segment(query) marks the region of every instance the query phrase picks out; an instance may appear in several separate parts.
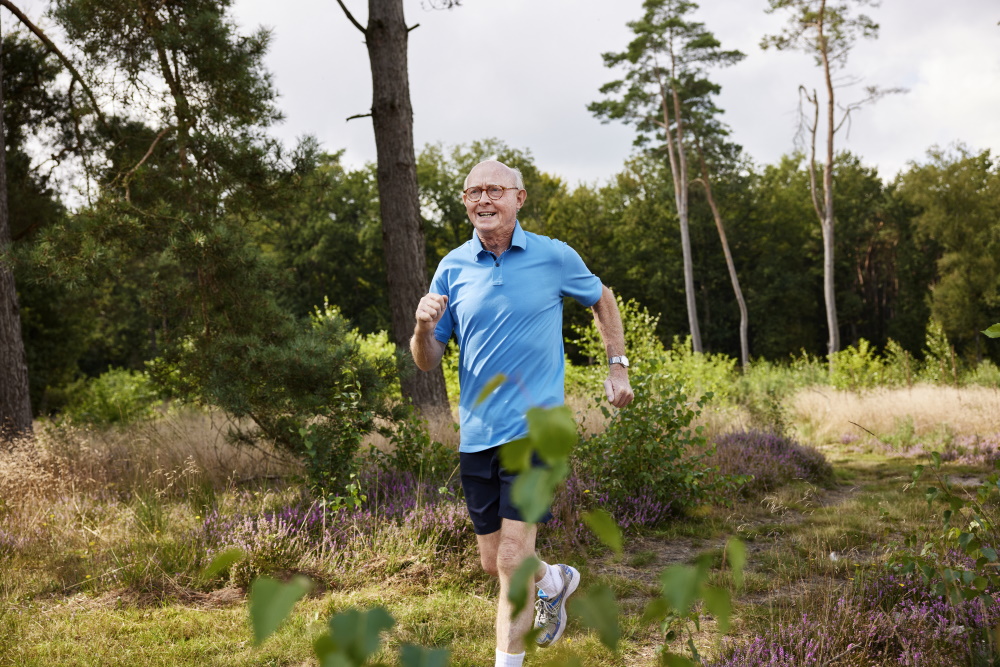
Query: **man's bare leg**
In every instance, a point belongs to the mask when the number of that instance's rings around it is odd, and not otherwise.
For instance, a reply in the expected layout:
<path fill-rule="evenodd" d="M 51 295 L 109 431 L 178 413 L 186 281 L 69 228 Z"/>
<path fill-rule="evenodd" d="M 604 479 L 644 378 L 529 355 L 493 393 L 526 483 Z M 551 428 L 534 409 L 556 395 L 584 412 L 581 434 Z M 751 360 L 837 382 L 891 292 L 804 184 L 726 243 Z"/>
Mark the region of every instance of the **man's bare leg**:
<path fill-rule="evenodd" d="M 516 570 L 525 559 L 535 555 L 536 525 L 504 518 L 500 530 L 490 534 L 477 536 L 483 568 L 487 573 L 499 577 L 500 587 L 496 621 L 497 649 L 507 654 L 517 654 L 525 651 L 524 637 L 532 627 L 534 609 L 532 603 L 535 593 L 533 582 L 528 583 L 528 605 L 516 617 L 511 618 L 513 606 L 508 599 L 511 580 Z M 541 580 L 547 569 L 544 564 L 540 564 L 533 580 Z"/>

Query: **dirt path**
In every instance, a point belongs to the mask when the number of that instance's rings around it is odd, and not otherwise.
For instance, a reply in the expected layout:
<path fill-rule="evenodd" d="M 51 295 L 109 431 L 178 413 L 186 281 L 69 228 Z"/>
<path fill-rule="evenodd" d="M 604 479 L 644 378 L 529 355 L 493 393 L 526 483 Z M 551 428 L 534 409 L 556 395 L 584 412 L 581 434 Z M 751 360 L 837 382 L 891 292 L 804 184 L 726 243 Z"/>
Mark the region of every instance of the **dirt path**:
<path fill-rule="evenodd" d="M 739 513 L 735 512 L 726 519 L 730 534 L 741 537 L 746 543 L 748 554 L 772 547 L 788 536 L 788 528 L 805 522 L 817 508 L 840 506 L 857 495 L 858 485 L 841 484 L 831 489 L 812 487 L 791 507 L 772 494 L 762 498 L 756 511 Z M 697 556 L 705 552 L 723 548 L 729 536 L 720 536 L 709 538 L 644 536 L 640 537 L 626 537 L 623 557 L 619 559 L 610 553 L 590 563 L 595 573 L 622 576 L 659 586 L 659 572 L 670 565 L 693 562 Z M 748 558 L 748 567 L 752 567 L 752 560 Z"/>
<path fill-rule="evenodd" d="M 623 614 L 641 616 L 648 601 L 660 593 L 660 574 L 667 567 L 678 564 L 692 564 L 700 554 L 715 552 L 721 554 L 729 537 L 738 535 L 747 547 L 746 574 L 762 573 L 756 556 L 779 549 L 790 541 L 794 532 L 820 510 L 841 507 L 857 496 L 860 490 L 859 484 L 842 484 L 832 488 L 806 487 L 797 497 L 789 498 L 779 494 L 767 494 L 755 504 L 746 504 L 723 518 L 723 528 L 711 537 L 669 537 L 647 536 L 626 538 L 624 553 L 621 558 L 608 554 L 590 562 L 591 574 L 613 578 L 617 582 L 630 582 L 619 586 L 618 601 Z M 814 576 L 796 579 L 765 591 L 743 593 L 734 601 L 738 606 L 769 604 L 779 598 L 797 598 L 830 583 L 830 577 L 822 573 Z M 631 638 L 637 646 L 626 660 L 630 664 L 653 664 L 663 640 L 660 629 L 650 626 L 636 632 Z M 701 628 L 693 638 L 700 651 L 712 650 L 718 638 L 715 619 L 702 614 L 700 621 Z M 687 648 L 678 642 L 671 650 L 687 653 Z M 863 557 L 861 553 L 851 553 L 853 560 Z"/>

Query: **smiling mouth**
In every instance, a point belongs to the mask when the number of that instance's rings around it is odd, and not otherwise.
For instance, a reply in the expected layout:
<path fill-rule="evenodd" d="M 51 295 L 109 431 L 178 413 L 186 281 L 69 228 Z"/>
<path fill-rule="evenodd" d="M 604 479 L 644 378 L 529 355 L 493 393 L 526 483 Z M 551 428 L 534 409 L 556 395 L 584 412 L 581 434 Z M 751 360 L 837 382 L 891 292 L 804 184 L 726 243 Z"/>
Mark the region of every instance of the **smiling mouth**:
<path fill-rule="evenodd" d="M 477 214 L 480 217 L 492 217 L 496 215 L 496 212 L 481 212 Z"/>

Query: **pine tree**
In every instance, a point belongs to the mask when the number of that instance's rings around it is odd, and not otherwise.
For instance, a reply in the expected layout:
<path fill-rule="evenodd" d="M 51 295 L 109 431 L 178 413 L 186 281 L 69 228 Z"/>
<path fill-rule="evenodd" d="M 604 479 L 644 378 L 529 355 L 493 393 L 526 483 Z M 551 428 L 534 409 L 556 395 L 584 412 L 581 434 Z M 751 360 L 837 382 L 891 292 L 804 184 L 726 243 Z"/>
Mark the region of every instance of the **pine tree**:
<path fill-rule="evenodd" d="M 625 67 L 625 78 L 604 85 L 600 90 L 601 94 L 621 96 L 590 104 L 588 109 L 603 120 L 621 120 L 635 125 L 639 133 L 638 144 L 646 143 L 651 135 L 661 139 L 669 161 L 682 244 L 684 282 L 689 329 L 694 350 L 701 353 L 702 345 L 698 319 L 689 224 L 689 152 L 692 141 L 688 117 L 695 103 L 719 89 L 705 78 L 706 67 L 732 65 L 744 57 L 739 51 L 726 51 L 702 23 L 689 20 L 686 16 L 698 7 L 695 3 L 682 0 L 645 0 L 643 18 L 628 24 L 636 36 L 624 52 L 603 54 L 605 65 L 610 68 Z"/>

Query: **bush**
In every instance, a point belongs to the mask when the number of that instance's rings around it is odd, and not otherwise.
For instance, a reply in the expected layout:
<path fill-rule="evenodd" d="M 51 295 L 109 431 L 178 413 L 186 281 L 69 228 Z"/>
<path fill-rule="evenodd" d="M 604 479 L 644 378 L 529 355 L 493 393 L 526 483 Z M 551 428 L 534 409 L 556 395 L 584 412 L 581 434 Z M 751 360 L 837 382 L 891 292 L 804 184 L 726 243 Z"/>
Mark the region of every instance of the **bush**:
<path fill-rule="evenodd" d="M 74 382 L 67 390 L 68 399 L 63 415 L 75 422 L 101 426 L 116 424 L 126 424 L 152 418 L 157 414 L 155 409 L 162 401 L 160 394 L 147 374 L 143 372 L 112 368 L 98 377 Z"/>
<path fill-rule="evenodd" d="M 306 508 L 291 507 L 278 512 L 225 517 L 214 511 L 204 518 L 200 539 L 208 557 L 234 547 L 241 550 L 243 557 L 230 568 L 229 577 L 233 585 L 245 587 L 256 577 L 274 573 L 283 574 L 301 569 L 302 559 L 317 548 L 315 542 L 319 541 L 322 549 L 322 539 L 328 540 L 331 553 L 336 553 L 333 548 L 344 546 L 333 537 L 324 534 L 316 536 L 323 523 L 323 511 L 318 505 Z"/>
<path fill-rule="evenodd" d="M 958 385 L 961 371 L 960 365 L 954 349 L 951 345 L 943 328 L 940 323 L 932 319 L 929 323 L 925 339 L 924 362 L 920 371 L 920 378 L 931 383 Z"/>
<path fill-rule="evenodd" d="M 871 388 L 884 383 L 885 377 L 885 366 L 881 357 L 877 355 L 874 347 L 866 340 L 862 338 L 856 347 L 851 345 L 840 351 L 832 353 L 831 373 L 830 382 L 837 389 L 854 391 Z"/>
<path fill-rule="evenodd" d="M 890 338 L 887 342 L 884 354 L 885 359 L 884 368 L 885 384 L 899 386 L 913 386 L 918 368 L 913 356 L 896 341 Z"/>
<path fill-rule="evenodd" d="M 644 372 L 651 372 L 653 362 L 662 356 L 666 350 L 655 333 L 659 320 L 659 316 L 653 316 L 634 300 L 623 301 L 620 296 L 616 296 L 617 304 L 622 319 L 627 353 L 633 365 Z M 573 342 L 579 346 L 580 352 L 599 368 L 605 367 L 607 360 L 606 350 L 595 323 L 592 319 L 585 327 L 573 326 L 573 332 L 579 337 Z"/>
<path fill-rule="evenodd" d="M 346 330 L 345 338 L 357 347 L 357 355 L 378 367 L 386 369 L 392 368 L 396 364 L 397 349 L 395 343 L 390 340 L 388 332 L 384 330 L 369 334 L 362 334 L 357 328 Z M 342 314 L 338 306 L 330 304 L 328 298 L 324 297 L 324 304 L 322 308 L 316 306 L 308 319 L 313 330 L 322 328 L 331 322 L 347 322 L 346 318 Z M 401 392 L 398 373 L 388 373 L 386 391 L 391 395 L 397 398 L 401 398 Z"/>
<path fill-rule="evenodd" d="M 780 399 L 789 396 L 801 387 L 826 381 L 826 369 L 817 370 L 818 360 L 803 353 L 802 357 L 790 358 L 788 362 L 774 362 L 764 359 L 753 359 L 747 369 L 736 379 L 731 397 L 738 405 L 760 396 L 773 396 Z"/>
<path fill-rule="evenodd" d="M 833 468 L 821 453 L 811 447 L 801 445 L 786 436 L 757 430 L 731 432 L 717 438 L 713 455 L 708 459 L 722 475 L 745 475 L 752 476 L 737 490 L 745 496 L 768 491 L 794 480 L 804 480 L 816 484 L 827 485 L 833 481 Z"/>
<path fill-rule="evenodd" d="M 632 384 L 636 397 L 631 405 L 616 412 L 604 432 L 583 438 L 576 451 L 576 465 L 582 478 L 595 481 L 597 493 L 606 494 L 609 505 L 632 506 L 642 497 L 644 503 L 668 507 L 671 514 L 679 514 L 700 504 L 713 487 L 708 481 L 709 468 L 705 462 L 707 445 L 700 426 L 692 430 L 691 425 L 710 396 L 705 394 L 695 404 L 689 403 L 680 383 L 665 376 L 634 374 Z M 597 399 L 602 411 L 610 415 L 601 398 Z"/>
<path fill-rule="evenodd" d="M 394 471 L 412 475 L 421 480 L 428 480 L 443 486 L 460 461 L 457 450 L 431 438 L 426 421 L 422 420 L 412 406 L 407 406 L 405 414 L 395 421 L 389 435 L 390 446 L 385 452 L 372 446 L 370 454 L 378 463 L 384 471 Z"/>
<path fill-rule="evenodd" d="M 623 324 L 627 353 L 634 373 L 669 375 L 679 379 L 687 394 L 694 396 L 710 393 L 719 398 L 725 398 L 731 390 L 735 376 L 736 359 L 723 354 L 694 353 L 690 337 L 683 339 L 675 337 L 672 348 L 667 349 L 655 334 L 660 316 L 653 316 L 634 300 L 623 301 L 620 297 L 616 297 Z M 606 351 L 595 322 L 591 321 L 586 327 L 573 327 L 579 338 L 573 342 L 580 346 L 581 353 L 593 361 L 593 365 L 584 369 L 574 368 L 567 371 L 567 383 L 574 390 L 588 392 L 598 376 L 602 382 L 606 369 Z"/>
<path fill-rule="evenodd" d="M 445 379 L 446 391 L 450 401 L 453 405 L 457 405 L 460 396 L 459 373 L 459 353 L 457 345 L 453 337 L 448 343 L 441 362 L 442 370 Z"/>
<path fill-rule="evenodd" d="M 190 344 L 172 346 L 168 355 L 148 365 L 159 383 L 203 405 L 220 408 L 235 418 L 228 434 L 232 442 L 254 446 L 263 438 L 293 456 L 303 464 L 307 483 L 315 494 L 332 497 L 342 492 L 356 466 L 355 455 L 365 435 L 375 428 L 377 418 L 393 419 L 396 414 L 389 401 L 389 387 L 395 372 L 395 362 L 388 354 L 363 355 L 358 338 L 334 307 L 317 313 L 309 322 L 296 321 L 272 308 L 263 312 L 273 318 L 267 325 L 255 324 L 256 330 L 230 330 L 206 339 L 193 339 Z"/>
<path fill-rule="evenodd" d="M 1000 369 L 991 361 L 987 359 L 978 364 L 975 369 L 968 374 L 966 379 L 971 384 L 977 385 L 990 388 L 1000 388 Z"/>
<path fill-rule="evenodd" d="M 728 398 L 732 392 L 736 373 L 737 360 L 724 354 L 694 353 L 690 336 L 683 339 L 675 337 L 671 349 L 667 350 L 656 361 L 655 371 L 680 379 L 686 392 L 691 395 L 700 395 L 709 394 L 720 400 Z"/>

